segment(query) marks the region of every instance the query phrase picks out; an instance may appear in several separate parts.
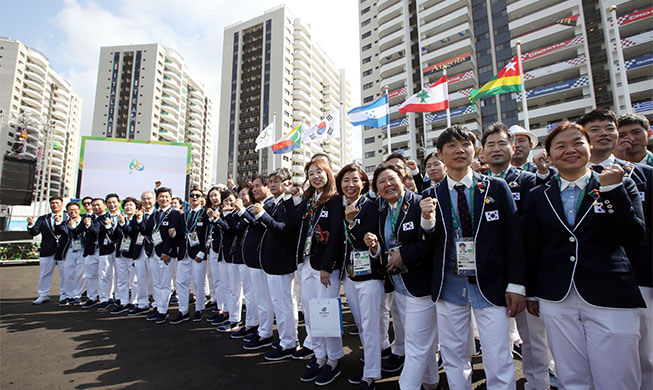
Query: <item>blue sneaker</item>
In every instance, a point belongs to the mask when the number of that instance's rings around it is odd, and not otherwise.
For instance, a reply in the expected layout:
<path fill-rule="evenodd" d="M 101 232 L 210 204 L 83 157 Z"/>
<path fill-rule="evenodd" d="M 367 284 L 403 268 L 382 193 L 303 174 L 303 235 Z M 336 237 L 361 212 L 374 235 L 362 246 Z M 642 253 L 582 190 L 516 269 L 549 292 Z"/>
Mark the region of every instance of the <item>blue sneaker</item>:
<path fill-rule="evenodd" d="M 262 348 L 271 346 L 272 344 L 272 337 L 262 338 L 261 338 L 257 335 L 258 336 L 254 338 L 250 341 L 245 343 L 243 347 L 244 349 L 249 350 L 254 350 Z"/>
<path fill-rule="evenodd" d="M 158 311 L 159 310 L 155 309 L 150 312 L 150 313 L 146 318 L 147 321 L 156 321 L 159 315 Z"/>
<path fill-rule="evenodd" d="M 300 375 L 300 381 L 305 382 L 309 382 L 313 381 L 317 378 L 321 371 L 320 367 L 317 365 L 317 361 L 313 363 L 308 365 L 307 369 Z"/>
<path fill-rule="evenodd" d="M 321 386 L 330 384 L 336 378 L 341 374 L 339 363 L 334 367 L 332 368 L 329 364 L 325 364 L 320 370 L 319 374 L 315 380 L 315 384 Z"/>
<path fill-rule="evenodd" d="M 196 310 L 198 311 L 195 311 L 192 321 L 195 322 L 199 322 L 201 321 L 203 317 L 202 312 L 201 310 Z"/>
<path fill-rule="evenodd" d="M 97 308 L 97 311 L 105 311 L 109 309 L 110 303 L 107 301 L 103 302 L 101 302 Z"/>
<path fill-rule="evenodd" d="M 169 316 L 167 312 L 162 314 L 160 313 L 157 317 L 155 323 L 158 324 L 160 324 L 165 323 Z"/>
<path fill-rule="evenodd" d="M 190 320 L 190 317 L 188 313 L 183 313 L 185 314 L 179 313 L 178 313 L 176 317 L 170 321 L 170 324 L 174 325 L 179 324 L 186 321 Z M 159 321 L 157 318 L 157 323 L 159 323 Z"/>

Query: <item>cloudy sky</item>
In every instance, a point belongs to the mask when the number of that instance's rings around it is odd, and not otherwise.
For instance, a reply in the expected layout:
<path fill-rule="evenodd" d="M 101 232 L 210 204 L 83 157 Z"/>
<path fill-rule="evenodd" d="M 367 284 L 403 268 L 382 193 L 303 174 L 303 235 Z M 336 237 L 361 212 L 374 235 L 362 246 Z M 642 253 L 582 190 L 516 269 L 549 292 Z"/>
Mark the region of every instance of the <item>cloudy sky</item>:
<path fill-rule="evenodd" d="M 201 0 L 187 1 L 165 0 L 63 1 L 41 0 L 0 0 L 0 36 L 6 36 L 43 52 L 49 59 L 52 67 L 72 84 L 73 88 L 84 99 L 81 135 L 90 135 L 100 47 L 114 45 L 156 43 L 176 49 L 184 58 L 191 73 L 203 81 L 214 100 L 219 101 L 222 48 L 224 27 L 240 21 L 246 21 L 284 3 L 296 17 L 311 25 L 314 40 L 325 50 L 338 68 L 345 68 L 352 88 L 352 105 L 360 104 L 358 21 L 358 8 L 356 0 L 287 0 L 283 3 L 275 3 L 268 0 Z M 358 129 L 355 136 L 357 157 L 360 153 L 360 133 Z"/>

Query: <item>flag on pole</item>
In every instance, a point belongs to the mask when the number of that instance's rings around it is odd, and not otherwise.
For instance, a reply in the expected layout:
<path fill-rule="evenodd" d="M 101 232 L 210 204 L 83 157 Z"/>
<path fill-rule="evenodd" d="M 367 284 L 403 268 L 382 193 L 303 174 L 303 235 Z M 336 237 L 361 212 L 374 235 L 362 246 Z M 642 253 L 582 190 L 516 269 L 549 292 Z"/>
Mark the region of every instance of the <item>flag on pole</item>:
<path fill-rule="evenodd" d="M 447 83 L 447 76 L 443 75 L 438 81 L 427 88 L 422 89 L 420 92 L 408 98 L 404 103 L 399 106 L 399 112 L 403 114 L 410 112 L 418 112 L 423 113 L 441 111 L 449 108 L 449 101 Z"/>
<path fill-rule="evenodd" d="M 308 128 L 304 135 L 305 137 L 305 143 L 318 142 L 330 138 L 336 138 L 340 133 L 340 109 L 330 113 L 321 121 Z"/>
<path fill-rule="evenodd" d="M 478 89 L 471 92 L 470 101 L 473 102 L 483 97 L 497 94 L 521 91 L 521 79 L 519 67 L 519 61 L 518 57 L 514 57 L 495 77 Z"/>
<path fill-rule="evenodd" d="M 257 151 L 263 148 L 270 146 L 274 144 L 274 122 L 271 122 L 268 126 L 264 128 L 255 140 L 256 144 L 255 151 Z"/>
<path fill-rule="evenodd" d="M 347 113 L 352 125 L 363 125 L 378 128 L 385 126 L 389 123 L 388 98 L 386 94 L 371 104 L 357 107 L 351 110 Z"/>
<path fill-rule="evenodd" d="M 296 128 L 281 138 L 276 143 L 271 146 L 274 154 L 282 154 L 287 153 L 295 149 L 300 147 L 301 143 L 302 133 L 302 124 L 299 124 Z"/>

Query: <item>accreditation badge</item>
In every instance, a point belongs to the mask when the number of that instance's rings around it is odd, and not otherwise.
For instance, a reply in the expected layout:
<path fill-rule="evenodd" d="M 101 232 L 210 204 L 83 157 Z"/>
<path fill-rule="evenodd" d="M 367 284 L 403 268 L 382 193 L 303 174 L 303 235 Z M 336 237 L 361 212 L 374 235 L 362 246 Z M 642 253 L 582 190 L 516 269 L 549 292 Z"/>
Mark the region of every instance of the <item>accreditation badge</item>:
<path fill-rule="evenodd" d="M 160 231 L 157 230 L 152 233 L 152 241 L 155 247 L 159 245 L 163 242 Z"/>
<path fill-rule="evenodd" d="M 475 242 L 473 238 L 462 238 L 455 241 L 456 259 L 456 273 L 460 276 L 476 276 L 475 257 Z"/>
<path fill-rule="evenodd" d="M 124 237 L 121 242 L 120 249 L 120 251 L 129 251 L 131 244 L 131 238 L 129 237 Z"/>
<path fill-rule="evenodd" d="M 371 270 L 370 251 L 352 251 L 351 254 L 351 261 L 353 265 L 353 273 L 354 277 L 359 276 L 367 275 L 371 274 Z"/>
<path fill-rule="evenodd" d="M 143 245 L 144 237 L 141 233 L 139 233 L 136 239 L 136 245 L 142 246 Z"/>
<path fill-rule="evenodd" d="M 82 248 L 82 243 L 80 239 L 74 239 L 73 241 L 72 239 L 71 245 L 73 252 L 77 252 L 81 250 Z"/>
<path fill-rule="evenodd" d="M 197 233 L 198 232 L 193 231 L 187 235 L 189 244 L 192 247 L 199 245 L 200 243 Z"/>

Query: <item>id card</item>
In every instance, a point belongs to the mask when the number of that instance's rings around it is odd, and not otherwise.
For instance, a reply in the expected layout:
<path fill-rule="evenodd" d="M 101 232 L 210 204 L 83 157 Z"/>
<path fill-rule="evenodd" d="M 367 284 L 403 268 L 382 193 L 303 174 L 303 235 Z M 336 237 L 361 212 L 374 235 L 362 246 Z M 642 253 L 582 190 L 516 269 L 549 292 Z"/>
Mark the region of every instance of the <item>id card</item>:
<path fill-rule="evenodd" d="M 390 272 L 389 270 L 389 274 L 393 275 L 400 274 L 408 273 L 408 269 L 404 266 L 400 268 L 393 268 Z M 395 252 L 400 253 L 400 251 L 401 245 L 400 245 L 390 248 L 389 247 L 389 252 Z"/>
<path fill-rule="evenodd" d="M 475 257 L 475 241 L 471 238 L 462 238 L 455 241 L 456 259 L 456 274 L 460 276 L 476 276 Z"/>
<path fill-rule="evenodd" d="M 124 237 L 121 242 L 120 249 L 120 251 L 129 251 L 131 243 L 131 238 L 129 237 Z"/>
<path fill-rule="evenodd" d="M 82 243 L 80 239 L 74 239 L 73 241 L 72 239 L 71 245 L 73 252 L 77 252 L 81 250 L 82 248 Z"/>
<path fill-rule="evenodd" d="M 310 254 L 312 237 L 310 237 L 306 239 L 306 241 L 303 254 L 305 255 L 303 256 L 309 256 Z"/>
<path fill-rule="evenodd" d="M 353 266 L 353 276 L 360 276 L 372 274 L 371 273 L 370 251 L 353 251 L 351 254 L 351 259 Z"/>
<path fill-rule="evenodd" d="M 198 238 L 197 232 L 194 231 L 194 232 L 188 234 L 188 241 L 190 246 L 192 247 L 196 246 L 200 244 L 200 242 Z"/>
<path fill-rule="evenodd" d="M 136 245 L 142 246 L 143 245 L 144 237 L 141 233 L 139 233 L 136 239 Z"/>
<path fill-rule="evenodd" d="M 152 233 L 152 241 L 155 247 L 159 245 L 163 242 L 162 239 L 160 231 L 157 230 Z"/>

